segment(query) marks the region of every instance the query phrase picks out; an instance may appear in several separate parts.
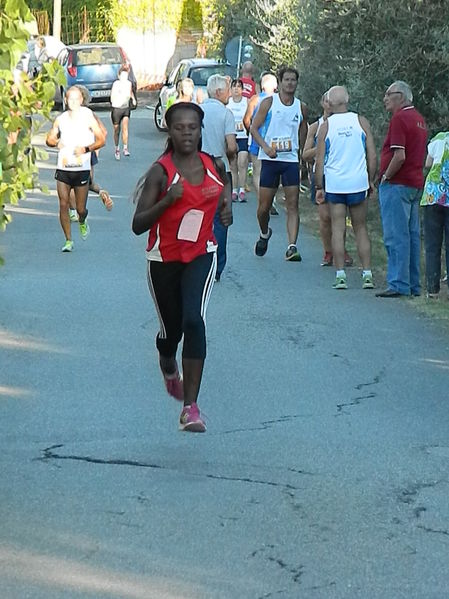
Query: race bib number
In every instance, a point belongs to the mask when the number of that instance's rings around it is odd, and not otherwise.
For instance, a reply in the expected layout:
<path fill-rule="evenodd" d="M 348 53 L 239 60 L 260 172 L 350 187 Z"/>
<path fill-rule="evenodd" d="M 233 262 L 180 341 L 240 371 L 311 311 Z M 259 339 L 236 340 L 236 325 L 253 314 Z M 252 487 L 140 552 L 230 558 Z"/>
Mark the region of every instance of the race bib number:
<path fill-rule="evenodd" d="M 242 121 L 238 122 L 236 122 L 235 128 L 236 132 L 243 132 L 244 130 L 244 125 Z"/>
<path fill-rule="evenodd" d="M 271 147 L 279 153 L 282 152 L 291 152 L 292 150 L 292 142 L 291 138 L 285 137 L 279 137 L 277 138 L 272 138 L 271 143 Z"/>
<path fill-rule="evenodd" d="M 77 168 L 82 167 L 83 163 L 82 156 L 76 156 L 74 153 L 74 148 L 65 147 L 60 149 L 59 154 L 60 167 L 65 168 Z"/>
<path fill-rule="evenodd" d="M 178 232 L 178 238 L 179 240 L 195 242 L 198 240 L 199 235 L 204 216 L 204 212 L 200 210 L 195 209 L 191 209 L 184 215 L 180 224 Z"/>

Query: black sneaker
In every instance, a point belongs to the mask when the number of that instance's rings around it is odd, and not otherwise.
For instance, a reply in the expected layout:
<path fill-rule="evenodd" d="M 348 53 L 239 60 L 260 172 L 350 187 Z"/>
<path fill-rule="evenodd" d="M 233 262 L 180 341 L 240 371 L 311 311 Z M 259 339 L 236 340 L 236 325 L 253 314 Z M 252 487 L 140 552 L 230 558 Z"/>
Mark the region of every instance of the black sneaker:
<path fill-rule="evenodd" d="M 264 256 L 267 250 L 268 246 L 268 242 L 271 237 L 272 233 L 272 229 L 268 227 L 268 238 L 266 238 L 260 237 L 258 241 L 256 242 L 255 247 L 255 254 L 260 257 Z"/>
<path fill-rule="evenodd" d="M 298 261 L 298 262 L 302 261 L 302 258 L 300 254 L 295 245 L 289 245 L 286 252 L 285 257 L 286 260 L 291 261 Z"/>

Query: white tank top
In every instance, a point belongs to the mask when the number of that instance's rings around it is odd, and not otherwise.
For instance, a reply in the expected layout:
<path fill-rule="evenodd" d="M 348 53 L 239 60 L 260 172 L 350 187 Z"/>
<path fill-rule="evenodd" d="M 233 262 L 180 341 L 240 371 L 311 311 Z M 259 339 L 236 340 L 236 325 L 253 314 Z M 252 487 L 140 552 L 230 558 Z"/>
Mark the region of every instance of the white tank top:
<path fill-rule="evenodd" d="M 93 132 L 90 127 L 90 124 L 94 118 L 90 109 L 86 107 L 80 107 L 76 113 L 66 111 L 59 116 L 58 120 L 60 135 L 60 141 L 63 146 L 58 153 L 57 168 L 61 170 L 74 171 L 90 171 L 91 165 L 91 154 L 90 152 L 75 156 L 74 149 L 79 146 L 82 147 L 89 146 L 94 143 L 95 137 Z"/>
<path fill-rule="evenodd" d="M 243 96 L 240 102 L 236 102 L 230 97 L 227 107 L 231 110 L 234 115 L 235 121 L 235 130 L 237 138 L 247 138 L 248 136 L 245 128 L 243 122 L 243 118 L 246 112 L 248 101 L 248 99 Z"/>
<path fill-rule="evenodd" d="M 269 121 L 264 139 L 268 145 L 276 149 L 277 153 L 277 157 L 273 159 L 266 154 L 261 147 L 259 151 L 259 159 L 280 161 L 287 162 L 299 162 L 298 149 L 299 151 L 299 141 L 298 130 L 303 118 L 299 99 L 295 98 L 292 105 L 286 105 L 282 103 L 278 93 L 272 95 L 271 117 Z"/>
<path fill-rule="evenodd" d="M 325 139 L 326 149 L 324 168 L 325 182 L 325 191 L 331 193 L 355 193 L 366 191 L 369 187 L 366 154 L 366 135 L 360 124 L 358 114 L 351 112 L 333 114 L 327 119 L 328 131 Z"/>
<path fill-rule="evenodd" d="M 132 89 L 132 84 L 129 79 L 123 80 L 118 80 L 114 81 L 111 91 L 110 101 L 113 108 L 127 108 L 129 105 L 129 101 L 131 97 Z"/>

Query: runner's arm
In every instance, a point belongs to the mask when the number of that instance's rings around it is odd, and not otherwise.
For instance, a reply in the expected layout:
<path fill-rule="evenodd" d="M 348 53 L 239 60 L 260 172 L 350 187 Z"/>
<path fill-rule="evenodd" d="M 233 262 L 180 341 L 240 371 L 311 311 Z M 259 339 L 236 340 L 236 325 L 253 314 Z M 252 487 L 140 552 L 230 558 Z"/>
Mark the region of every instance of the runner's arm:
<path fill-rule="evenodd" d="M 302 157 L 305 162 L 312 163 L 314 162 L 316 154 L 315 137 L 316 133 L 318 129 L 318 121 L 314 122 L 308 129 L 306 140 L 303 148 Z"/>
<path fill-rule="evenodd" d="M 248 134 L 250 133 L 251 122 L 258 99 L 257 95 L 253 96 L 252 96 L 248 103 L 247 108 L 245 114 L 243 118 L 243 123 Z"/>
<path fill-rule="evenodd" d="M 299 137 L 299 141 L 300 153 L 304 147 L 306 141 L 308 129 L 308 121 L 307 123 L 308 115 L 308 109 L 305 104 L 301 102 L 301 109 L 303 118 L 299 127 L 299 131 L 298 133 Z"/>
<path fill-rule="evenodd" d="M 52 147 L 58 147 L 60 133 L 59 128 L 59 121 L 57 117 L 53 123 L 52 127 L 48 133 L 46 138 L 46 142 L 47 146 Z"/>
<path fill-rule="evenodd" d="M 318 131 L 317 146 L 315 164 L 315 174 L 316 196 L 316 203 L 324 203 L 324 191 L 323 187 L 324 181 L 324 169 L 325 147 L 325 140 L 328 130 L 328 123 L 324 122 Z"/>
<path fill-rule="evenodd" d="M 218 158 L 214 160 L 219 175 L 224 184 L 224 188 L 220 196 L 218 207 L 220 215 L 220 221 L 225 226 L 230 226 L 233 221 L 232 210 L 231 185 L 223 161 Z"/>
<path fill-rule="evenodd" d="M 374 182 L 376 177 L 377 169 L 377 161 L 376 150 L 373 137 L 370 126 L 368 121 L 365 117 L 359 116 L 359 121 L 361 126 L 365 133 L 366 137 L 366 153 L 367 167 L 369 179 L 370 193 L 374 192 Z"/>
<path fill-rule="evenodd" d="M 164 196 L 159 199 L 167 183 L 167 177 L 163 168 L 160 164 L 155 163 L 141 179 L 138 183 L 134 195 L 134 201 L 137 205 L 133 219 L 132 226 L 132 230 L 137 236 L 149 230 L 162 215 L 166 209 L 174 203 L 183 193 L 183 189 L 182 178 L 175 184 L 170 186 Z"/>
<path fill-rule="evenodd" d="M 250 127 L 250 132 L 253 137 L 254 141 L 263 149 L 268 156 L 275 158 L 276 156 L 276 151 L 268 145 L 262 137 L 259 132 L 259 128 L 261 128 L 264 123 L 270 109 L 273 101 L 272 96 L 264 99 L 261 103 Z"/>

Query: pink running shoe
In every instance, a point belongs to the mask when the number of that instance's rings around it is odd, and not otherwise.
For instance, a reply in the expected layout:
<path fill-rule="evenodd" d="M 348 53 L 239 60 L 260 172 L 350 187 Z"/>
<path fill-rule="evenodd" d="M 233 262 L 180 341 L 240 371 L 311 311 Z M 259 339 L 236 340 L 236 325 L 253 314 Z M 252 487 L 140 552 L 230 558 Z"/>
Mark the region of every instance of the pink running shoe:
<path fill-rule="evenodd" d="M 206 426 L 204 421 L 201 417 L 199 409 L 196 403 L 192 404 L 184 407 L 181 413 L 180 418 L 179 430 L 191 432 L 196 432 L 200 433 L 206 431 Z"/>
<path fill-rule="evenodd" d="M 183 401 L 184 397 L 183 382 L 182 376 L 179 372 L 177 367 L 176 370 L 173 374 L 169 374 L 162 372 L 167 393 L 179 401 Z"/>
<path fill-rule="evenodd" d="M 246 195 L 244 191 L 240 191 L 238 197 L 240 203 L 244 203 L 248 200 L 246 200 Z"/>
<path fill-rule="evenodd" d="M 231 195 L 232 202 L 237 202 L 238 200 L 238 196 L 237 192 L 232 191 L 232 197 Z"/>

